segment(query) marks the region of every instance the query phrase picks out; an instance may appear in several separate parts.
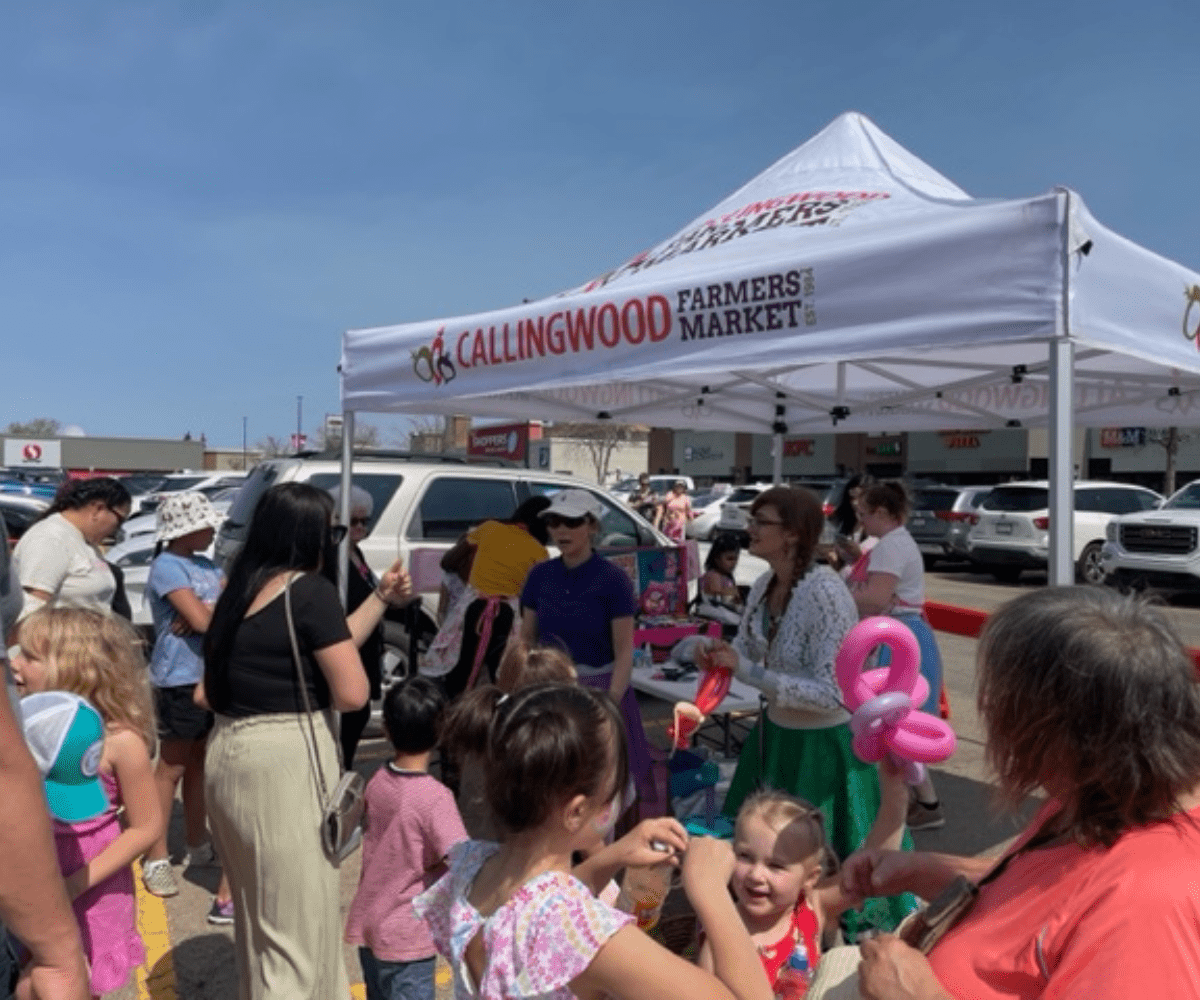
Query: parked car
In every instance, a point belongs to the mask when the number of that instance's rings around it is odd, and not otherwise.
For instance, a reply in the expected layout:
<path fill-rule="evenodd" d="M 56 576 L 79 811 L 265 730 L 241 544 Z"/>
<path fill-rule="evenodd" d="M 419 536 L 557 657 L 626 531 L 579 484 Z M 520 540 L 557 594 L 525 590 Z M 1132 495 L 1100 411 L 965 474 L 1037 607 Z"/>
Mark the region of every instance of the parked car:
<path fill-rule="evenodd" d="M 1117 587 L 1140 589 L 1147 586 L 1167 590 L 1200 590 L 1200 480 L 1178 490 L 1157 509 L 1126 514 L 1110 522 L 1100 560 L 1108 583 Z"/>
<path fill-rule="evenodd" d="M 715 493 L 709 488 L 691 490 L 690 495 L 694 517 L 687 527 L 687 537 L 710 542 L 716 533 L 716 527 L 720 517 L 723 504 L 729 496 L 729 492 Z"/>
<path fill-rule="evenodd" d="M 748 546 L 749 542 L 748 524 L 749 510 L 757 496 L 772 486 L 768 483 L 754 483 L 734 487 L 723 501 L 715 530 L 718 534 L 729 533 L 738 538 L 743 547 Z"/>
<path fill-rule="evenodd" d="M 201 492 L 210 498 L 219 493 L 232 487 L 240 487 L 247 477 L 246 472 L 223 472 L 218 474 L 206 473 L 183 473 L 166 476 L 161 484 L 151 491 L 134 497 L 133 513 L 148 513 L 154 511 L 168 493 L 190 491 Z"/>
<path fill-rule="evenodd" d="M 520 503 L 534 495 L 551 495 L 568 488 L 582 488 L 592 493 L 604 508 L 597 548 L 606 549 L 670 544 L 664 535 L 608 492 L 571 477 L 517 467 L 468 462 L 454 457 L 379 452 L 355 457 L 352 481 L 373 496 L 374 510 L 368 534 L 360 546 L 367 561 L 377 573 L 383 572 L 399 557 L 410 563 L 413 550 L 448 550 L 466 530 L 487 519 L 509 517 Z M 327 490 L 341 483 L 339 461 L 303 456 L 265 460 L 251 471 L 216 538 L 216 561 L 227 569 L 244 540 L 251 515 L 264 491 L 277 483 L 303 481 Z M 415 627 L 420 636 L 436 631 L 434 612 L 436 589 L 423 593 L 424 606 Z M 408 637 L 401 625 L 385 629 L 385 640 L 398 648 L 408 648 Z"/>
<path fill-rule="evenodd" d="M 967 539 L 972 523 L 972 514 L 991 490 L 992 486 L 964 486 L 936 485 L 913 490 L 912 509 L 907 522 L 907 527 L 922 554 L 926 570 L 942 560 L 966 562 L 969 557 Z"/>
<path fill-rule="evenodd" d="M 1015 582 L 1024 569 L 1046 569 L 1048 562 L 1049 519 L 1047 482 L 1043 480 L 1002 484 L 994 487 L 972 516 L 972 526 L 968 536 L 969 559 L 1003 582 Z M 1102 583 L 1106 573 L 1100 561 L 1109 522 L 1118 515 L 1157 508 L 1162 499 L 1158 493 L 1139 486 L 1113 482 L 1076 482 L 1074 486 L 1074 527 L 1072 550 L 1077 578 L 1086 583 Z"/>
<path fill-rule="evenodd" d="M 691 477 L 682 475 L 673 475 L 657 474 L 649 477 L 650 487 L 657 495 L 665 495 L 670 492 L 675 482 L 683 480 L 689 493 L 695 489 L 694 483 Z M 639 477 L 634 476 L 625 478 L 610 488 L 609 492 L 625 498 L 637 489 Z"/>
<path fill-rule="evenodd" d="M 5 526 L 8 545 L 13 546 L 29 526 L 41 517 L 49 505 L 49 501 L 39 497 L 16 494 L 0 494 L 0 510 Z"/>

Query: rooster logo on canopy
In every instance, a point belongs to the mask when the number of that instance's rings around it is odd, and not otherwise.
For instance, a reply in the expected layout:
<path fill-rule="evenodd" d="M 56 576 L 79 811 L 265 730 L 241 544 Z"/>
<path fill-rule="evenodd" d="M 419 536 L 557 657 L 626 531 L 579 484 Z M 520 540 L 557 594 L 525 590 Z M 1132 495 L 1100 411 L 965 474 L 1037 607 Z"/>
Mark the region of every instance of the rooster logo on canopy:
<path fill-rule="evenodd" d="M 456 377 L 456 369 L 452 359 L 445 351 L 444 340 L 444 326 L 439 330 L 431 344 L 411 352 L 414 374 L 424 382 L 432 382 L 439 387 L 443 382 L 447 383 Z"/>

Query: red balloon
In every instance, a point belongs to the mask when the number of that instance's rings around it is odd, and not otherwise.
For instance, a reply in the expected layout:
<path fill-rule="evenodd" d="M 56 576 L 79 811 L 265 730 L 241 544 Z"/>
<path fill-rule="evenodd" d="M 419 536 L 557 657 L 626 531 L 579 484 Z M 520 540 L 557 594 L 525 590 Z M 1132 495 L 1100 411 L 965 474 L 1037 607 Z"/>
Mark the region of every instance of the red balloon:
<path fill-rule="evenodd" d="M 697 694 L 693 702 L 704 717 L 711 714 L 726 696 L 730 688 L 732 677 L 732 671 L 727 668 L 719 667 L 711 667 L 705 671 L 698 684 Z"/>

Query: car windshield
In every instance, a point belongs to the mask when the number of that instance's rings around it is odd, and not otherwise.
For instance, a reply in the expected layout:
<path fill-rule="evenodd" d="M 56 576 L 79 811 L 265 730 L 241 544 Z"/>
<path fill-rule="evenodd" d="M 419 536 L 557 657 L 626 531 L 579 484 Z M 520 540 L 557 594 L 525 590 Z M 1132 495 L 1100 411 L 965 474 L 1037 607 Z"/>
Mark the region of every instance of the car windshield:
<path fill-rule="evenodd" d="M 1046 509 L 1048 505 L 1048 490 L 1043 487 L 996 487 L 981 504 L 981 509 L 992 511 L 1019 512 L 1028 512 Z"/>
<path fill-rule="evenodd" d="M 1162 509 L 1200 510 L 1200 481 L 1189 484 L 1181 489 L 1162 505 Z"/>

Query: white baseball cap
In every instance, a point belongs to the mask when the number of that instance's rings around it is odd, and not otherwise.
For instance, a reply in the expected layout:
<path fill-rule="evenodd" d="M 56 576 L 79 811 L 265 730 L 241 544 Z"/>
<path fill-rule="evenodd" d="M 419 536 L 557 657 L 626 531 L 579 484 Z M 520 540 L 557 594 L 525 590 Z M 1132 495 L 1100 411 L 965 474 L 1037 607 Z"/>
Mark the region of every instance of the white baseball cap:
<path fill-rule="evenodd" d="M 573 488 L 560 491 L 551 498 L 550 505 L 538 515 L 544 519 L 552 515 L 574 519 L 590 515 L 598 521 L 602 518 L 605 512 L 603 504 L 588 490 Z"/>

